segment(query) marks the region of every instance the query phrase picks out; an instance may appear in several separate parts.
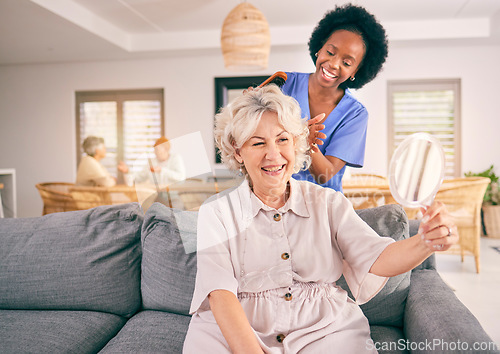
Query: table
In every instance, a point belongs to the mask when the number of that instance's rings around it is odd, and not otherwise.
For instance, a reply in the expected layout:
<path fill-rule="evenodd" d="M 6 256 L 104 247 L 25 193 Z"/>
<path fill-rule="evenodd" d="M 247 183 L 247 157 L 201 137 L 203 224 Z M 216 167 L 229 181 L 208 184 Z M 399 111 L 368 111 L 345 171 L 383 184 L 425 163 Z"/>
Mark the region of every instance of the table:
<path fill-rule="evenodd" d="M 4 186 L 1 182 L 0 184 L 0 218 L 3 218 L 4 217 L 3 206 L 2 202 L 1 191 L 4 187 Z"/>
<path fill-rule="evenodd" d="M 176 209 L 187 210 L 197 210 L 205 200 L 212 196 L 225 190 L 236 186 L 241 183 L 241 179 L 226 179 L 221 182 L 198 180 L 188 180 L 165 186 L 159 186 L 139 184 L 128 188 L 134 188 L 136 192 L 138 200 L 145 210 L 156 200 Z"/>
<path fill-rule="evenodd" d="M 3 184 L 3 188 L 1 191 L 0 210 L 4 217 L 9 218 L 13 218 L 17 217 L 17 210 L 16 187 L 16 173 L 15 169 L 0 169 L 0 184 Z"/>
<path fill-rule="evenodd" d="M 213 195 L 240 184 L 241 179 L 232 179 L 226 179 L 220 182 L 191 179 L 167 185 L 137 184 L 133 186 L 123 185 L 119 185 L 111 187 L 77 186 L 75 185 L 68 187 L 68 192 L 71 196 L 76 209 L 87 209 L 102 205 L 110 205 L 127 203 L 132 202 L 139 202 L 145 212 L 154 202 L 160 202 L 170 207 L 182 210 L 197 210 L 205 200 Z"/>

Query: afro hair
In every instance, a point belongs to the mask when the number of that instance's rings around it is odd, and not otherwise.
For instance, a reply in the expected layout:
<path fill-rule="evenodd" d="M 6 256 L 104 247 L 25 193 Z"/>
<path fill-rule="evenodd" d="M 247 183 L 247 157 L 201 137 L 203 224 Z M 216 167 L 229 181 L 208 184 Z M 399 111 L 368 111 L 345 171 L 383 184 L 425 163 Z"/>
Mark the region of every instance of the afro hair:
<path fill-rule="evenodd" d="M 316 58 L 315 54 L 321 49 L 332 33 L 338 30 L 347 30 L 361 35 L 366 47 L 366 52 L 360 67 L 356 74 L 354 81 L 347 80 L 338 86 L 344 89 L 349 88 L 358 89 L 375 78 L 378 73 L 380 72 L 388 54 L 388 43 L 385 30 L 380 23 L 378 23 L 374 16 L 361 7 L 350 4 L 342 6 L 337 6 L 334 10 L 327 12 L 323 18 L 318 24 L 312 33 L 308 44 L 310 55 L 315 65 L 316 63 Z"/>

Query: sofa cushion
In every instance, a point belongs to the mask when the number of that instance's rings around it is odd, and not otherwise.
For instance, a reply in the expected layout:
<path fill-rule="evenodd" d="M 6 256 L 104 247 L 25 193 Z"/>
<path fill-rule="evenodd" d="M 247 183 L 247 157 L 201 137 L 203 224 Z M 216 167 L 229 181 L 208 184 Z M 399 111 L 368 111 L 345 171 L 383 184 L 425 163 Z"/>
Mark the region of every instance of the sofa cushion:
<path fill-rule="evenodd" d="M 183 344 L 191 317 L 187 316 L 160 311 L 147 311 L 142 311 L 131 318 L 120 331 L 102 350 L 99 354 L 110 353 L 170 353 L 168 354 L 182 353 Z"/>
<path fill-rule="evenodd" d="M 402 327 L 405 306 L 410 284 L 410 272 L 409 272 L 390 278 L 382 290 L 372 299 L 368 302 L 360 306 L 371 325 L 388 325 Z M 382 237 L 391 237 L 397 241 L 408 237 L 409 232 L 406 214 L 401 206 L 394 204 L 367 209 L 357 210 L 358 215 Z M 349 292 L 349 295 L 352 296 L 343 277 L 336 283 Z"/>
<path fill-rule="evenodd" d="M 197 212 L 171 209 L 159 203 L 154 203 L 146 212 L 141 238 L 143 251 L 141 288 L 143 305 L 144 309 L 167 311 L 187 315 L 189 310 L 195 283 L 196 267 L 196 238 Z"/>
<path fill-rule="evenodd" d="M 143 219 L 143 214 L 138 203 L 112 206 L 104 206 L 88 210 L 50 214 L 42 217 L 19 219 L 1 219 L 0 224 L 0 308 L 6 309 L 51 310 L 90 310 L 106 312 L 129 317 L 140 308 L 140 230 Z"/>
<path fill-rule="evenodd" d="M 412 343 L 422 343 L 431 339 L 432 345 L 428 352 L 441 352 L 446 345 L 454 345 L 459 344 L 457 348 L 469 348 L 458 351 L 462 353 L 500 353 L 499 349 L 481 326 L 478 320 L 470 311 L 457 297 L 454 292 L 442 279 L 437 271 L 429 269 L 412 271 L 411 279 L 412 285 L 409 293 L 405 311 L 404 332 L 408 341 Z M 478 348 L 479 345 L 483 350 L 472 351 L 471 348 Z M 498 309 L 492 307 L 492 316 Z"/>
<path fill-rule="evenodd" d="M 370 326 L 370 334 L 373 341 L 373 345 L 378 352 L 378 354 L 402 354 L 409 353 L 408 346 L 402 329 L 398 327 L 388 326 L 378 326 Z"/>
<path fill-rule="evenodd" d="M 0 310 L 0 352 L 5 353 L 97 353 L 122 327 L 126 321 L 123 317 L 100 312 L 78 311 L 40 311 Z"/>

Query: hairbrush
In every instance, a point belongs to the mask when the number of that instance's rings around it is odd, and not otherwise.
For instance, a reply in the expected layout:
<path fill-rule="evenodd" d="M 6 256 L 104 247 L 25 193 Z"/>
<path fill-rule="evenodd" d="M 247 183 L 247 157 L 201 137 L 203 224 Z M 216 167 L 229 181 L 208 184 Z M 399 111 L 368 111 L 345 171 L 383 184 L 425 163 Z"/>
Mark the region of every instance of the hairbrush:
<path fill-rule="evenodd" d="M 271 76 L 263 82 L 258 86 L 256 87 L 260 88 L 266 85 L 271 84 L 276 84 L 278 87 L 282 87 L 285 83 L 287 79 L 287 75 L 285 72 L 279 71 L 278 71 Z"/>

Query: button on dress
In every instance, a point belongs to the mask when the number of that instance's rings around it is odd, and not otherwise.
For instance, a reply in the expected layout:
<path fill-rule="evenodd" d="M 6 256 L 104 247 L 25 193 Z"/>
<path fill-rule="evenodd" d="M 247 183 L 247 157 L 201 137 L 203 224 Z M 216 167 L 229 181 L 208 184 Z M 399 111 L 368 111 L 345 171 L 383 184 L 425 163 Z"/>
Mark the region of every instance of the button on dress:
<path fill-rule="evenodd" d="M 213 316 L 207 297 L 212 291 L 222 289 L 234 293 L 242 306 L 260 344 L 265 353 L 356 353 L 373 351 L 368 322 L 358 305 L 366 302 L 376 295 L 388 280 L 369 273 L 371 266 L 393 239 L 379 236 L 355 213 L 350 203 L 341 193 L 304 181 L 297 181 L 292 178 L 290 182 L 290 195 L 285 205 L 277 210 L 262 203 L 253 193 L 245 181 L 237 188 L 202 205 L 198 217 L 197 270 L 196 283 L 191 306 L 192 317 L 184 345 L 184 353 L 229 353 L 230 349 Z M 346 292 L 335 283 L 343 273 L 356 301 L 349 298 Z"/>

